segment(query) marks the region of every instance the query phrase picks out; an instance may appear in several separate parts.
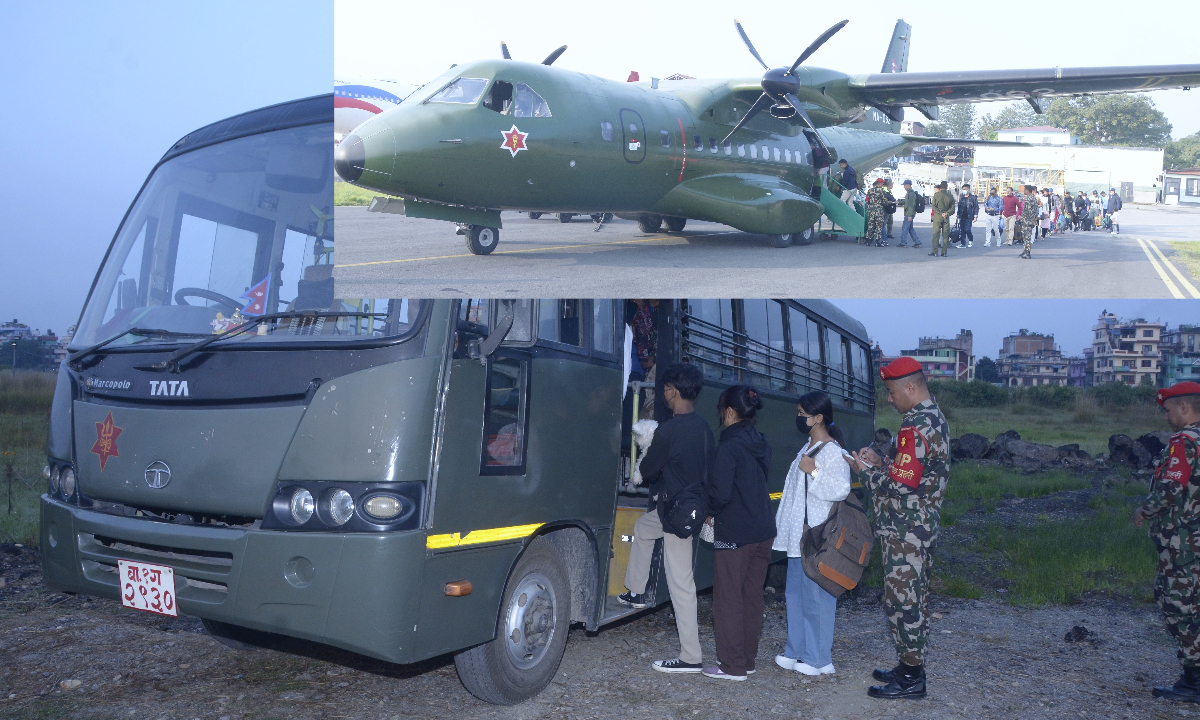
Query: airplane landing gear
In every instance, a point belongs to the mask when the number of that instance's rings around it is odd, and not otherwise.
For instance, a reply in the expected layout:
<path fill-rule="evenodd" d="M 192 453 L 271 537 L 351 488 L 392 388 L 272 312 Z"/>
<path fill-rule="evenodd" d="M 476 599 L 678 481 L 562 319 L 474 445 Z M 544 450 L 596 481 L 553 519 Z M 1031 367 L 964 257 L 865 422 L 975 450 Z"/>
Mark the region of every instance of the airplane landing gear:
<path fill-rule="evenodd" d="M 575 214 L 571 213 L 558 213 L 558 218 L 561 223 L 570 223 Z"/>
<path fill-rule="evenodd" d="M 792 234 L 792 243 L 803 246 L 811 245 L 817 236 L 817 232 L 815 226 L 814 227 Z"/>
<path fill-rule="evenodd" d="M 659 232 L 663 220 L 662 216 L 650 214 L 643 214 L 638 216 L 638 225 L 640 230 L 644 233 L 655 233 Z"/>
<path fill-rule="evenodd" d="M 675 233 L 681 232 L 685 226 L 686 222 L 686 218 L 672 217 L 665 218 L 666 225 L 669 231 Z"/>
<path fill-rule="evenodd" d="M 532 220 L 536 220 L 541 217 L 543 213 L 539 212 L 528 212 L 528 217 Z"/>
<path fill-rule="evenodd" d="M 780 248 L 784 248 L 789 247 L 792 243 L 792 234 L 773 234 L 767 236 L 769 244 L 773 247 Z"/>
<path fill-rule="evenodd" d="M 477 255 L 486 255 L 491 253 L 499 242 L 499 229 L 476 225 L 467 225 L 466 244 L 471 253 Z"/>

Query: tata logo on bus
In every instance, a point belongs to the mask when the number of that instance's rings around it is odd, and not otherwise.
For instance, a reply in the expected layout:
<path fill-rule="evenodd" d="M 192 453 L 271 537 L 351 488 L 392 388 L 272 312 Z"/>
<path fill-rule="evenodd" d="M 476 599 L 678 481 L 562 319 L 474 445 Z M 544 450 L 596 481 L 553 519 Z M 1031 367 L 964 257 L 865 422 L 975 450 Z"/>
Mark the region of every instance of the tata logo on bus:
<path fill-rule="evenodd" d="M 171 476 L 171 470 L 164 462 L 156 460 L 147 467 L 144 474 L 144 478 L 148 486 L 153 489 L 162 489 L 170 482 Z"/>
<path fill-rule="evenodd" d="M 188 381 L 173 381 L 150 381 L 150 396 L 156 396 L 189 397 Z"/>

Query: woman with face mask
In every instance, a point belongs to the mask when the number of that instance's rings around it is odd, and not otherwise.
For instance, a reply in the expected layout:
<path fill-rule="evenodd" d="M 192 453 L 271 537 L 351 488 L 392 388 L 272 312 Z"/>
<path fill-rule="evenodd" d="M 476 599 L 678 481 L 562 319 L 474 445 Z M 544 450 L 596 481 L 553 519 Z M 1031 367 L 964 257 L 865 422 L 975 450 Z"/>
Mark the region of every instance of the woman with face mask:
<path fill-rule="evenodd" d="M 763 589 L 770 560 L 775 528 L 767 482 L 772 452 L 765 437 L 755 429 L 756 414 L 764 405 L 756 389 L 746 385 L 735 385 L 722 392 L 717 407 L 722 427 L 707 493 L 707 505 L 714 533 L 713 619 L 718 665 L 702 670 L 710 678 L 741 681 L 754 672 L 764 610 Z"/>
<path fill-rule="evenodd" d="M 831 400 L 825 392 L 815 391 L 800 397 L 798 405 L 797 427 L 809 439 L 791 465 L 776 516 L 777 535 L 772 549 L 787 553 L 786 596 L 788 638 L 783 654 L 776 656 L 776 663 L 781 667 L 808 675 L 831 674 L 835 671 L 831 654 L 837 599 L 805 575 L 801 557 L 801 542 L 805 526 L 813 527 L 825 521 L 833 503 L 845 499 L 851 491 L 850 468 L 843 454 L 843 437 L 834 420 Z"/>

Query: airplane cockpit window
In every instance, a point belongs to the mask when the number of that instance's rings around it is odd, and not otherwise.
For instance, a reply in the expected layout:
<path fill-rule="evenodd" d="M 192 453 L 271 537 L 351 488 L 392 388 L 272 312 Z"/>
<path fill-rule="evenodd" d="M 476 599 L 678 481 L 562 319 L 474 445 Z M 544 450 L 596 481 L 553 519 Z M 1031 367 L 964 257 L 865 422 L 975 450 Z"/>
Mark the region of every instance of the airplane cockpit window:
<path fill-rule="evenodd" d="M 613 140 L 613 125 L 609 122 L 605 121 L 601 123 L 601 130 L 602 140 L 610 142 Z"/>
<path fill-rule="evenodd" d="M 532 117 L 539 118 L 552 116 L 549 107 L 545 100 L 525 83 L 517 83 L 515 91 L 515 108 L 514 117 Z"/>
<path fill-rule="evenodd" d="M 461 77 L 457 79 L 449 85 L 431 97 L 428 102 L 434 102 L 460 104 L 473 104 L 477 102 L 487 86 L 489 81 L 485 79 Z"/>
<path fill-rule="evenodd" d="M 668 131 L 664 130 L 660 132 L 660 143 L 663 148 L 671 148 L 671 135 Z"/>
<path fill-rule="evenodd" d="M 491 90 L 484 101 L 483 106 L 498 113 L 503 114 L 507 113 L 512 104 L 513 92 L 513 84 L 499 79 L 493 85 Z"/>

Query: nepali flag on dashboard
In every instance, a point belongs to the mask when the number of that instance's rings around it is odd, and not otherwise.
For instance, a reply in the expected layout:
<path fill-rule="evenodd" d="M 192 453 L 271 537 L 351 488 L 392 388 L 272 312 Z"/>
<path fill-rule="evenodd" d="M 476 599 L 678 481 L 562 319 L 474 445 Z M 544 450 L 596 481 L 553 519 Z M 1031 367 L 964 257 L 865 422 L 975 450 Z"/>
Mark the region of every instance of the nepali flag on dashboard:
<path fill-rule="evenodd" d="M 266 310 L 267 296 L 270 285 L 272 274 L 268 274 L 263 280 L 243 293 L 238 299 L 247 301 L 247 303 L 240 312 L 244 315 L 261 315 L 266 314 Z"/>

